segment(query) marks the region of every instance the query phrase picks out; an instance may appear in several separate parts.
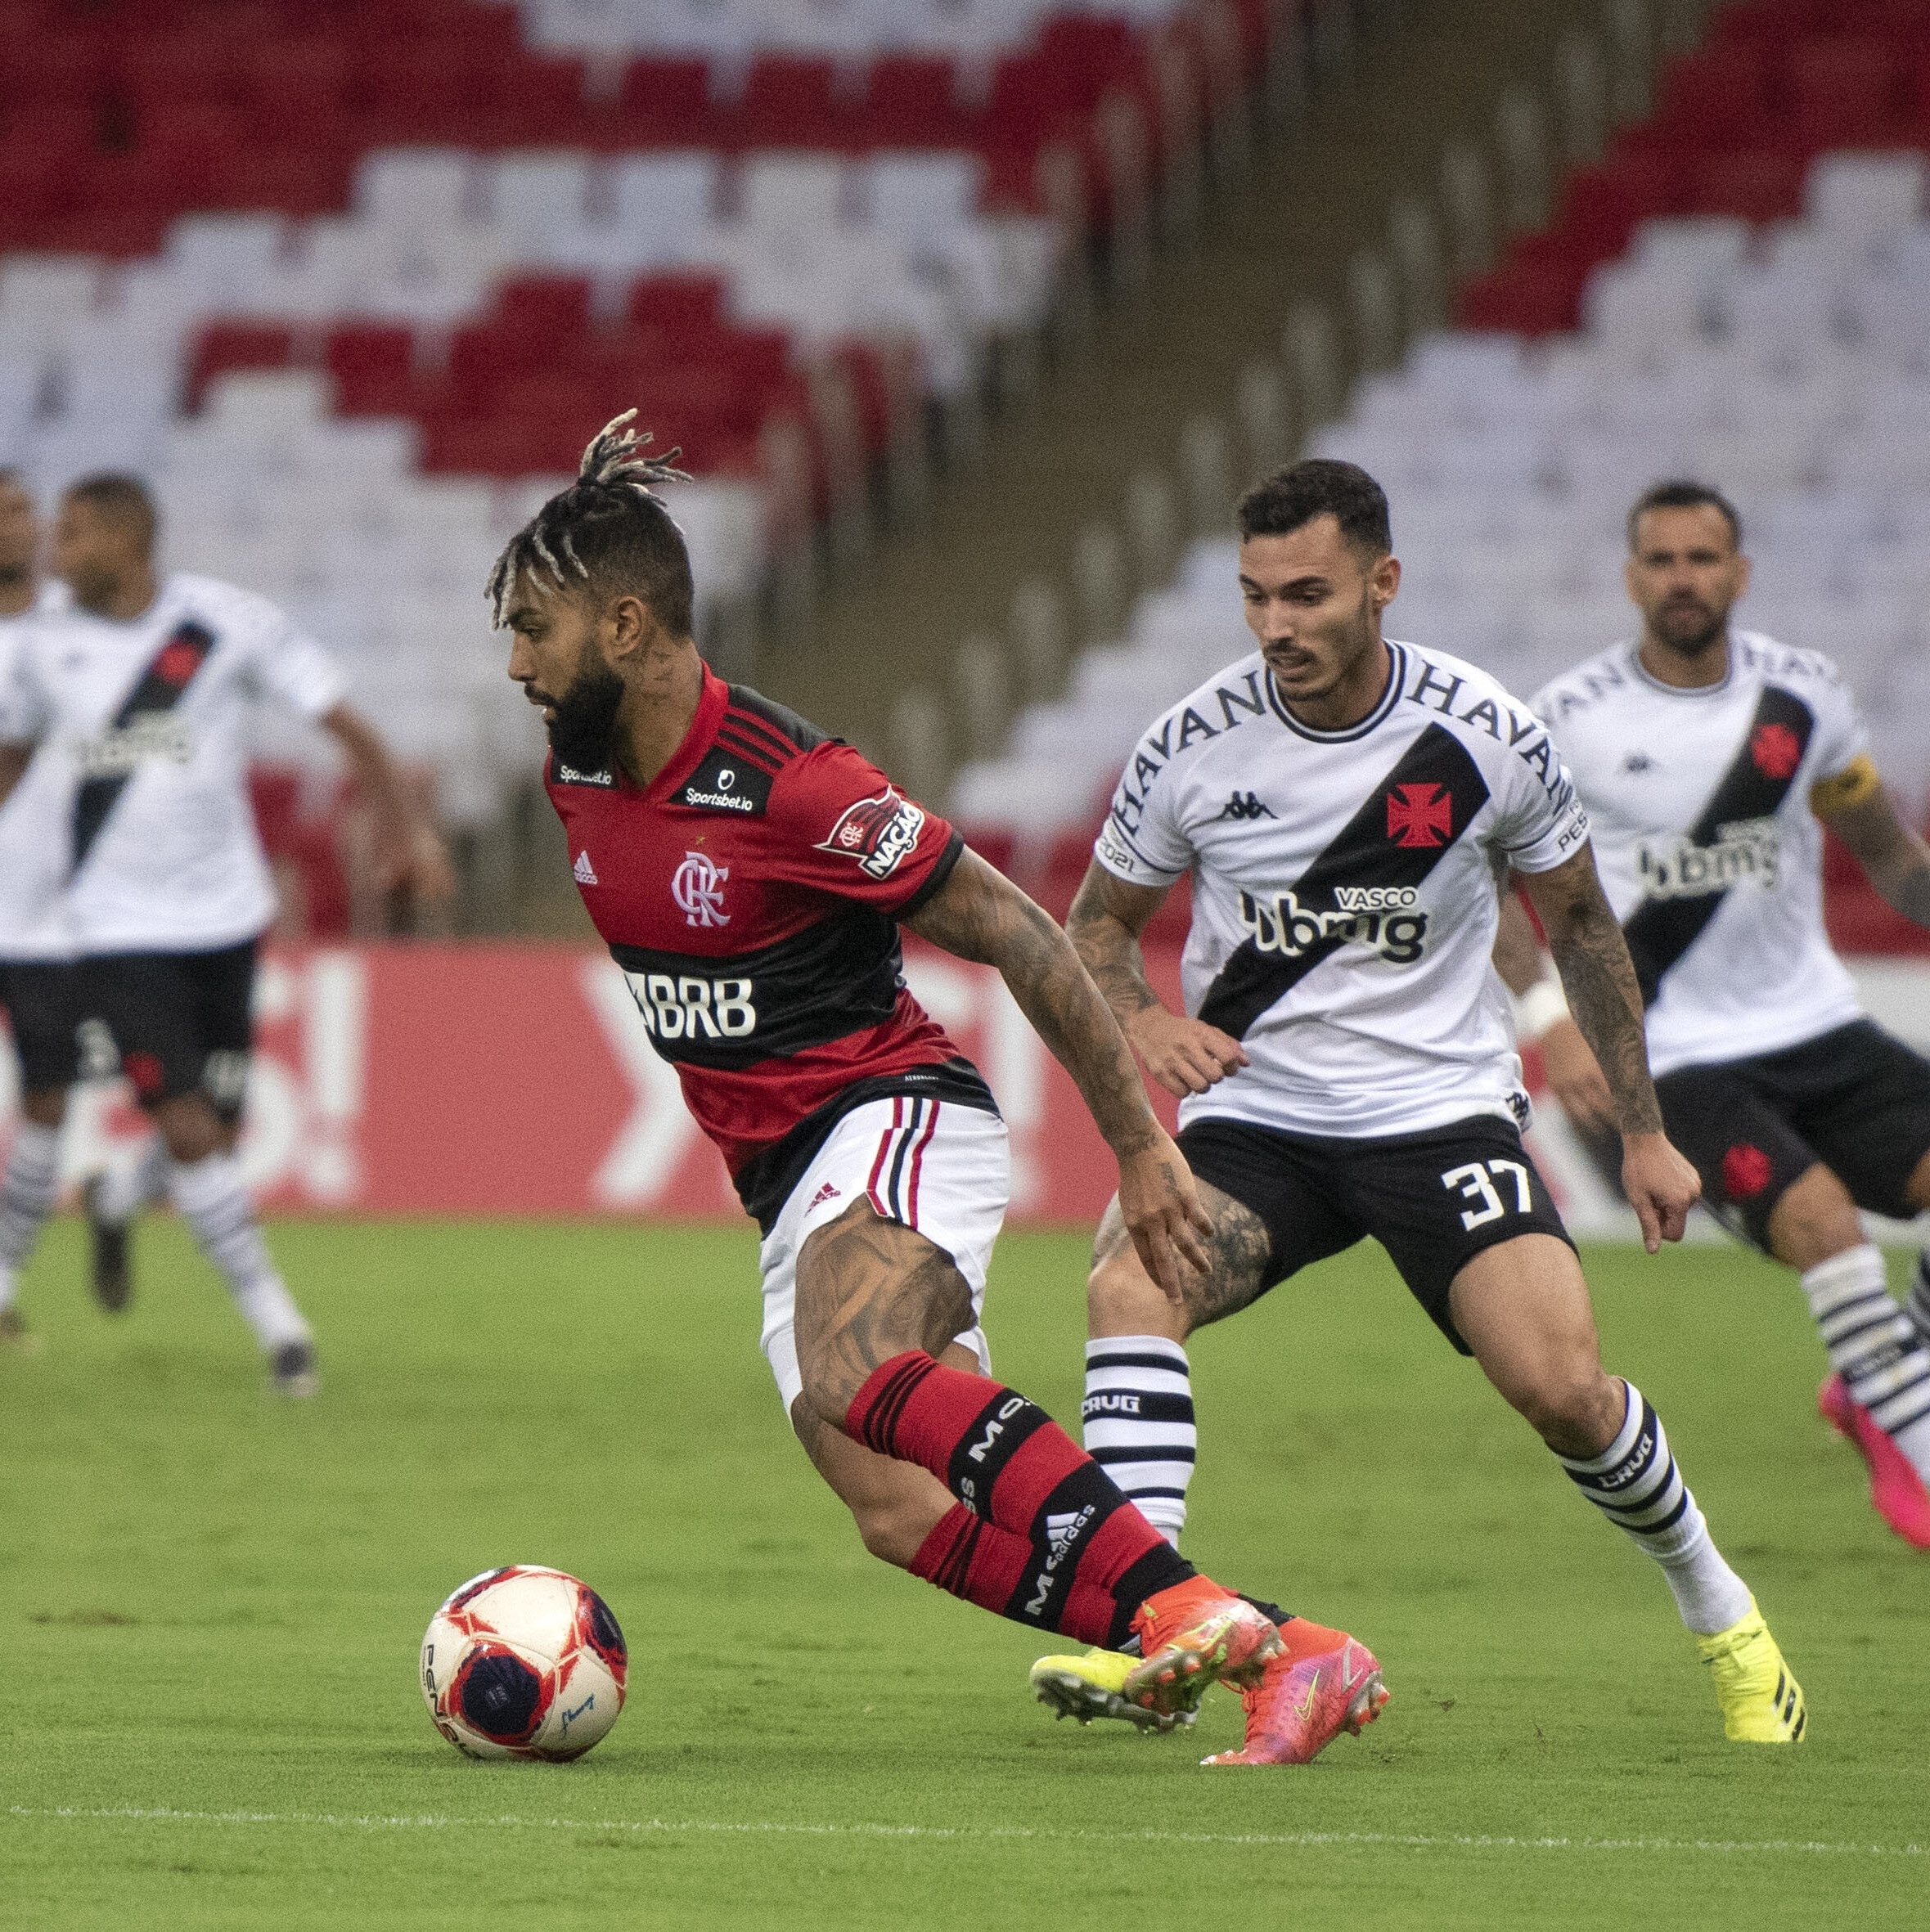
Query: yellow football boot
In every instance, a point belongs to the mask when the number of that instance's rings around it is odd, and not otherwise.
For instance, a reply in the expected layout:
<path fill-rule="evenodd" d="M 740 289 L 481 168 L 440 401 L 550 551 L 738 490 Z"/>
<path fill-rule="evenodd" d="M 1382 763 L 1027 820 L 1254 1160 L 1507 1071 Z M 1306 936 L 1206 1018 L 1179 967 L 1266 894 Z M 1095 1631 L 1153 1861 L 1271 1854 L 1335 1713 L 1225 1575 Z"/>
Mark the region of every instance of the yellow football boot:
<path fill-rule="evenodd" d="M 1795 1744 L 1806 1734 L 1806 1710 L 1803 1696 L 1752 1595 L 1747 1615 L 1725 1630 L 1696 1640 L 1703 1660 L 1712 1668 L 1726 1737 L 1731 1741 Z"/>
<path fill-rule="evenodd" d="M 1047 1656 L 1032 1666 L 1029 1680 L 1035 1696 L 1061 1718 L 1071 1716 L 1084 1725 L 1095 1718 L 1123 1719 L 1146 1731 L 1165 1733 L 1195 1722 L 1196 1708 L 1162 1713 L 1129 1701 L 1124 1693 L 1127 1678 L 1140 1665 L 1141 1659 L 1096 1647 L 1083 1656 Z M 1199 1687 L 1201 1696 L 1206 1687 L 1203 1682 Z"/>

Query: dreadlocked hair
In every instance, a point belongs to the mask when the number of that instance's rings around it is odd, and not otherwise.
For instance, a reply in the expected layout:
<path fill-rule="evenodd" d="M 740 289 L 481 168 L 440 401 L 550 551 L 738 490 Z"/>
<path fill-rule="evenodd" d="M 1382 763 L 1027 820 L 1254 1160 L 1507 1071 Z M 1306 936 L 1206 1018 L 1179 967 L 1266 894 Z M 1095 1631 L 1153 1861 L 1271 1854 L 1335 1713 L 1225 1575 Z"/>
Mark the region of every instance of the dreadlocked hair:
<path fill-rule="evenodd" d="M 674 447 L 662 459 L 644 453 L 651 436 L 629 427 L 637 412 L 632 408 L 608 422 L 585 447 L 576 483 L 549 500 L 506 546 L 492 570 L 486 588 L 497 627 L 503 625 L 506 601 L 520 578 L 541 595 L 570 590 L 573 582 L 640 597 L 668 631 L 682 638 L 693 634 L 694 582 L 684 537 L 656 490 L 664 483 L 691 480 L 674 463 L 682 451 Z"/>

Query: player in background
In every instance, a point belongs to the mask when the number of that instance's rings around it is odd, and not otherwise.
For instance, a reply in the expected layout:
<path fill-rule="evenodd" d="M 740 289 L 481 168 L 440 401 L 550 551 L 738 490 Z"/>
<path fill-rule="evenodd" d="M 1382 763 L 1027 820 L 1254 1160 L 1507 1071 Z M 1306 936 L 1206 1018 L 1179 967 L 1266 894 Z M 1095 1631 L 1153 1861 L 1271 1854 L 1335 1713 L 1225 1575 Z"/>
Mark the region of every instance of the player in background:
<path fill-rule="evenodd" d="M 1749 577 L 1736 510 L 1712 487 L 1678 481 L 1652 487 L 1629 512 L 1627 589 L 1642 618 L 1641 631 L 1553 681 L 1532 701 L 1567 761 L 1592 822 L 1605 886 L 1625 932 L 1647 1007 L 1648 1048 L 1667 1131 L 1698 1166 L 1706 1203 L 1733 1233 L 1797 1272 L 1831 1364 L 1819 1406 L 1867 1459 L 1874 1503 L 1889 1525 L 1920 1549 L 1930 1543 L 1930 1249 L 1920 1254 L 1907 1305 L 1897 1306 L 1858 1209 L 1906 1220 L 1930 1207 L 1930 1063 L 1869 1021 L 1824 929 L 1821 878 L 1824 824 L 1834 831 L 1890 905 L 1930 928 L 1930 851 L 1901 820 L 1872 763 L 1855 703 L 1830 660 L 1729 624 Z M 1596 1056 L 1540 968 L 1533 930 L 1518 905 L 1509 905 L 1496 956 L 1540 1041 L 1550 1085 L 1589 1143 L 1615 1161 L 1614 1124 Z"/>
<path fill-rule="evenodd" d="M 264 599 L 212 578 L 155 573 L 155 510 L 144 486 L 133 477 L 103 474 L 65 492 L 54 530 L 53 565 L 72 601 L 26 624 L 0 712 L 0 754 L 16 773 L 29 755 L 56 774 L 39 834 L 61 858 L 64 912 L 77 951 L 77 1009 L 107 1029 L 135 1094 L 166 1145 L 169 1196 L 232 1291 L 284 1393 L 307 1395 L 317 1386 L 311 1331 L 275 1267 L 254 1213 L 235 1152 L 251 1045 L 250 1006 L 259 939 L 274 914 L 274 896 L 245 789 L 246 724 L 255 702 L 271 699 L 317 722 L 342 748 L 376 812 L 385 869 L 430 901 L 448 897 L 454 883 L 439 837 L 414 818 L 380 735 L 345 700 L 344 676 L 332 659 Z"/>
<path fill-rule="evenodd" d="M 1635 972 L 1596 878 L 1586 818 L 1545 728 L 1494 681 L 1468 663 L 1382 636 L 1382 613 L 1399 588 L 1384 493 L 1354 465 L 1311 460 L 1275 474 L 1239 504 L 1239 572 L 1248 622 L 1261 647 L 1176 706 L 1145 737 L 1123 776 L 1068 922 L 1073 940 L 1151 1075 L 1181 1099 L 1180 1142 L 1213 1222 L 1212 1265 L 1174 1299 L 1158 1292 L 1111 1210 L 1100 1229 L 1090 1291 L 1086 1446 L 1176 1539 L 1197 1446 L 1185 1340 L 1194 1328 L 1235 1313 L 1308 1264 L 1374 1235 L 1432 1319 L 1538 1432 L 1583 1494 L 1658 1565 L 1713 1678 L 1730 1739 L 1793 1742 L 1803 1734 L 1804 1704 L 1747 1586 L 1720 1555 L 1648 1399 L 1602 1368 L 1588 1291 L 1572 1245 L 1519 1134 L 1528 1113 L 1505 992 L 1491 964 L 1502 873 L 1514 866 L 1541 918 L 1578 1024 L 1598 1055 L 1624 1143 L 1623 1179 L 1650 1250 L 1680 1237 L 1697 1178 L 1665 1136 L 1644 1057 Z M 1284 1718 L 1304 1699 L 1350 1697 L 1374 1660 L 1346 1653 L 1325 1678 L 1275 1666 L 1248 1700 L 1248 1762 L 1278 1755 Z M 1181 1014 L 1167 1010 L 1148 983 L 1136 937 L 1179 876 L 1194 882 Z M 1099 1666 L 1068 1657 L 1038 1667 L 1057 1677 Z"/>
<path fill-rule="evenodd" d="M 15 1301 L 18 1279 L 57 1193 L 60 1135 L 66 1090 L 76 1076 L 76 1015 L 72 1003 L 71 945 L 61 914 L 61 869 L 46 824 L 46 793 L 58 780 L 43 760 L 0 806 L 0 1004 L 7 1013 L 19 1075 L 20 1112 L 0 1184 L 0 1345 L 25 1346 L 34 1340 Z M 40 580 L 40 528 L 34 500 L 18 473 L 0 470 L 0 691 L 5 691 L 30 618 L 60 604 L 65 590 Z"/>
<path fill-rule="evenodd" d="M 1145 1651 L 1102 1695 L 1106 1707 L 1165 1726 L 1189 1713 L 1211 1681 L 1251 1678 L 1303 1621 L 1243 1599 L 1198 1574 L 1039 1408 L 992 1378 L 980 1315 L 987 1265 L 1008 1197 L 1007 1132 L 984 1081 L 903 986 L 900 925 L 957 956 L 991 964 L 1077 1084 L 1119 1164 L 1122 1229 L 1153 1280 L 1176 1295 L 1185 1264 L 1204 1265 L 1192 1178 L 1152 1113 L 1123 1039 L 1063 932 L 1034 904 L 854 749 L 753 691 L 717 679 L 692 642 L 692 577 L 682 537 L 654 487 L 679 473 L 645 456 L 628 414 L 592 440 L 575 486 L 550 501 L 503 553 L 489 586 L 498 620 L 513 633 L 508 672 L 543 712 L 552 748 L 545 774 L 585 905 L 626 976 L 655 1049 L 675 1066 L 692 1116 L 719 1149 L 763 1237 L 763 1346 L 794 1429 L 873 1553 L 997 1615 L 1117 1649 L 1136 1634 Z"/>

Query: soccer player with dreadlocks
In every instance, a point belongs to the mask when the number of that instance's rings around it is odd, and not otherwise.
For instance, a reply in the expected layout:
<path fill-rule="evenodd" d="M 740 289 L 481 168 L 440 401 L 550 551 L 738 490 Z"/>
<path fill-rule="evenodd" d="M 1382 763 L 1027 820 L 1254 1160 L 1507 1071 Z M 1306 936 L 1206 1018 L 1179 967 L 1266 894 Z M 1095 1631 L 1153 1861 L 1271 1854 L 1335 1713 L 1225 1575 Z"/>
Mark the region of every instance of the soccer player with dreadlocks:
<path fill-rule="evenodd" d="M 764 1349 L 796 1433 L 874 1553 L 961 1597 L 1023 1624 L 1118 1650 L 1140 1647 L 1077 1714 L 1128 1715 L 1163 1729 L 1189 1717 L 1211 1681 L 1245 1685 L 1309 1625 L 1201 1576 L 1040 1408 L 992 1378 L 980 1317 L 987 1265 L 1008 1197 L 1007 1134 L 987 1085 L 903 986 L 899 927 L 960 957 L 992 964 L 1078 1087 L 1118 1161 L 1122 1220 L 1153 1279 L 1176 1296 L 1183 1267 L 1205 1263 L 1192 1177 L 1152 1112 L 1118 1028 L 1063 933 L 1043 912 L 855 750 L 754 692 L 716 678 L 693 644 L 691 574 L 683 540 L 657 491 L 681 473 L 646 455 L 629 411 L 589 443 L 576 484 L 550 501 L 506 550 L 488 585 L 498 621 L 514 634 L 508 671 L 543 712 L 552 747 L 546 775 L 586 907 L 628 980 L 642 1021 L 761 1229 Z M 1338 1730 L 1320 1713 L 1298 1743 L 1309 1758 Z"/>

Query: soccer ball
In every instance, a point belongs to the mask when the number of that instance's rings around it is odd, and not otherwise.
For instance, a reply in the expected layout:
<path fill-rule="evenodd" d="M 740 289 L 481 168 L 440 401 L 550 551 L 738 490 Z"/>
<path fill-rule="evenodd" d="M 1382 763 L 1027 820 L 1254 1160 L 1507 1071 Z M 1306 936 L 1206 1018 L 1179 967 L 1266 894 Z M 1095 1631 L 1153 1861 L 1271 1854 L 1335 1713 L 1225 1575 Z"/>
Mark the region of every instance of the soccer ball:
<path fill-rule="evenodd" d="M 439 1608 L 428 1626 L 421 1651 L 421 1683 L 433 1720 L 449 1742 L 472 1758 L 568 1760 L 580 1756 L 601 1740 L 614 1723 L 625 1697 L 627 1652 L 622 1631 L 602 1598 L 580 1580 L 554 1568 L 518 1565 L 488 1570 L 464 1584 Z"/>

